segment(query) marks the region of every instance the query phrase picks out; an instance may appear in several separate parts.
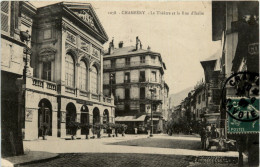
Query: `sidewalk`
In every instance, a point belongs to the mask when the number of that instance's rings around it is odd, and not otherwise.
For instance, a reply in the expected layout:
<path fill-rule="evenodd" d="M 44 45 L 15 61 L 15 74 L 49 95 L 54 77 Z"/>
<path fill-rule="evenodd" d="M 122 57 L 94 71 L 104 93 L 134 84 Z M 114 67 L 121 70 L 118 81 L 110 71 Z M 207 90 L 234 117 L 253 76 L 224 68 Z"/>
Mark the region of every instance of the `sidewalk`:
<path fill-rule="evenodd" d="M 137 139 L 147 138 L 147 135 L 126 135 L 126 137 L 116 137 L 96 139 L 92 139 L 84 140 L 86 139 L 76 140 L 68 140 L 44 141 L 40 140 L 36 141 L 30 141 L 24 142 L 24 147 L 34 151 L 42 151 L 56 153 L 133 153 L 154 154 L 177 155 L 205 156 L 219 156 L 234 157 L 238 157 L 238 152 L 214 152 L 199 150 L 180 149 L 172 148 L 145 147 L 136 146 L 116 145 L 109 144 L 111 143 L 130 140 Z M 158 135 L 154 135 L 153 139 L 154 138 L 162 138 L 186 140 L 197 140 L 195 141 L 201 140 L 197 137 L 193 136 L 195 137 L 174 136 Z"/>
<path fill-rule="evenodd" d="M 58 138 L 54 139 L 46 140 L 24 141 L 24 145 L 25 155 L 5 158 L 3 162 L 2 158 L 2 166 L 10 167 L 7 161 L 12 162 L 13 166 L 17 166 L 20 164 L 26 164 L 36 162 L 43 161 L 57 157 L 61 153 L 123 153 L 146 154 L 174 155 L 196 156 L 195 157 L 201 156 L 226 157 L 238 157 L 238 152 L 214 152 L 199 150 L 171 148 L 145 147 L 139 146 L 115 145 L 111 144 L 113 143 L 137 139 L 146 139 L 149 137 L 146 135 L 127 135 L 124 137 L 121 136 L 117 137 L 107 137 L 99 139 L 93 139 L 67 140 Z M 199 141 L 200 138 L 193 136 L 189 136 L 177 135 L 171 136 L 158 134 L 151 138 L 160 139 L 171 139 L 175 140 L 177 139 L 182 141 L 189 140 Z"/>
<path fill-rule="evenodd" d="M 20 156 L 16 156 L 3 158 L 1 160 L 1 166 L 4 167 L 13 167 L 26 164 L 37 162 L 43 161 L 51 159 L 58 157 L 58 154 L 54 153 L 38 151 L 27 151 L 29 152 L 25 152 L 25 154 Z"/>

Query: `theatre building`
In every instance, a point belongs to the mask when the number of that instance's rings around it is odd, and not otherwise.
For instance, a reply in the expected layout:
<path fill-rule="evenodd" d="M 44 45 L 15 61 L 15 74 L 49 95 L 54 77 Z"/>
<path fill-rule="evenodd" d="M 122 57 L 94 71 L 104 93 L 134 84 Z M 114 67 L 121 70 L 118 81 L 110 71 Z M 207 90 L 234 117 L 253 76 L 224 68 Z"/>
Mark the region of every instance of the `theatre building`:
<path fill-rule="evenodd" d="M 25 141 L 28 140 L 38 139 L 42 134 L 40 130 L 42 124 L 48 125 L 47 136 L 58 137 L 64 138 L 70 135 L 68 124 L 72 121 L 91 124 L 100 123 L 114 122 L 114 102 L 113 98 L 103 96 L 103 45 L 108 39 L 108 38 L 91 4 L 85 3 L 77 3 L 63 2 L 39 8 L 30 7 L 35 10 L 28 17 L 25 13 L 22 18 L 26 24 L 22 32 L 30 34 L 32 39 L 26 43 L 28 47 L 26 52 L 20 56 L 25 58 L 25 67 L 21 66 L 21 72 L 24 68 L 24 79 L 16 82 L 20 86 L 19 97 L 19 113 L 21 113 L 21 122 Z M 82 135 L 79 129 L 77 136 Z"/>
<path fill-rule="evenodd" d="M 119 43 L 118 48 L 115 48 L 113 40 L 110 44 L 108 51 L 104 56 L 104 94 L 109 95 L 113 94 L 115 98 L 116 112 L 116 117 L 115 121 L 118 123 L 123 123 L 128 125 L 127 133 L 133 133 L 134 128 L 138 128 L 138 133 L 146 133 L 146 130 L 150 128 L 149 124 L 151 124 L 151 110 L 153 113 L 153 118 L 154 132 L 162 132 L 164 123 L 168 117 L 168 112 L 167 108 L 169 87 L 164 80 L 164 71 L 166 67 L 163 61 L 160 53 L 153 52 L 150 47 L 143 49 L 140 39 L 136 36 L 136 46 L 128 46 L 124 47 L 122 42 Z"/>

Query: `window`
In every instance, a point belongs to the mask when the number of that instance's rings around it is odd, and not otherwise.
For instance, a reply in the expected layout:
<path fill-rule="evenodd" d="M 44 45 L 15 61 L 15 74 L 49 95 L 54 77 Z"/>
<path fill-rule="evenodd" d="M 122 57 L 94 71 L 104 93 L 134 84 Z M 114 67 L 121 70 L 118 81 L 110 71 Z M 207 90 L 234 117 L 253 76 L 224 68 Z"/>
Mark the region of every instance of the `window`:
<path fill-rule="evenodd" d="M 126 83 L 130 83 L 130 72 L 125 72 L 125 76 L 124 81 Z"/>
<path fill-rule="evenodd" d="M 152 104 L 152 111 L 156 111 L 157 109 L 157 105 L 156 104 Z"/>
<path fill-rule="evenodd" d="M 66 62 L 65 67 L 66 72 L 65 75 L 65 83 L 67 86 L 74 87 L 75 71 L 74 61 L 71 55 L 70 54 L 66 54 L 65 61 Z"/>
<path fill-rule="evenodd" d="M 125 99 L 128 100 L 130 99 L 130 90 L 131 89 L 127 88 L 125 90 Z"/>
<path fill-rule="evenodd" d="M 141 63 L 145 63 L 145 56 L 141 56 L 140 59 L 141 59 Z"/>
<path fill-rule="evenodd" d="M 78 70 L 79 80 L 79 89 L 83 90 L 87 90 L 87 70 L 86 63 L 84 61 L 80 61 L 79 72 Z"/>
<path fill-rule="evenodd" d="M 151 80 L 152 82 L 156 82 L 156 72 L 154 71 L 152 71 L 151 76 Z"/>
<path fill-rule="evenodd" d="M 5 32 L 9 32 L 9 23 L 10 25 L 9 19 L 10 21 L 9 17 L 10 7 L 10 2 L 8 1 L 1 1 L 1 30 Z"/>
<path fill-rule="evenodd" d="M 151 63 L 155 63 L 156 57 L 155 56 L 151 56 Z"/>
<path fill-rule="evenodd" d="M 145 104 L 140 104 L 140 112 L 143 113 L 145 112 L 145 108 L 146 108 Z"/>
<path fill-rule="evenodd" d="M 145 71 L 140 71 L 140 75 L 139 82 L 145 82 Z"/>
<path fill-rule="evenodd" d="M 90 74 L 91 80 L 91 91 L 92 93 L 96 93 L 97 95 L 98 91 L 98 72 L 96 67 L 94 66 L 92 66 L 91 75 Z"/>
<path fill-rule="evenodd" d="M 47 62 L 43 62 L 42 78 L 42 79 L 50 81 L 52 80 L 51 77 L 51 61 Z"/>
<path fill-rule="evenodd" d="M 205 93 L 203 93 L 202 97 L 202 101 L 205 101 Z"/>
<path fill-rule="evenodd" d="M 125 59 L 125 63 L 126 65 L 130 65 L 130 58 L 128 57 L 126 58 Z"/>
<path fill-rule="evenodd" d="M 114 97 L 116 97 L 116 89 L 114 88 L 112 88 L 112 92 Z M 111 90 L 110 88 L 109 93 L 111 96 Z"/>
<path fill-rule="evenodd" d="M 198 98 L 198 104 L 202 103 L 201 102 L 201 95 L 199 95 Z"/>
<path fill-rule="evenodd" d="M 115 67 L 115 66 L 116 62 L 115 64 L 116 60 L 114 59 L 112 59 L 111 62 L 111 67 Z"/>
<path fill-rule="evenodd" d="M 145 87 L 141 87 L 140 90 L 140 99 L 145 99 Z"/>

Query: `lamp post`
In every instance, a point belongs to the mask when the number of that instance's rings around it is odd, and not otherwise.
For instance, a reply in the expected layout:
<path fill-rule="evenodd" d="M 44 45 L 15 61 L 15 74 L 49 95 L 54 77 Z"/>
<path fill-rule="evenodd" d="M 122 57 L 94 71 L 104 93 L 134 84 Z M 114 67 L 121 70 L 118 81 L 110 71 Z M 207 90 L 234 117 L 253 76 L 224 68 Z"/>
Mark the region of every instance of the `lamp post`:
<path fill-rule="evenodd" d="M 151 91 L 151 130 L 150 137 L 153 137 L 153 110 L 152 109 L 153 101 L 152 100 L 153 100 L 152 96 L 153 98 L 153 94 L 155 90 L 156 89 L 149 89 L 150 93 Z"/>
<path fill-rule="evenodd" d="M 112 86 L 113 74 L 111 72 L 110 77 L 110 98 L 112 95 Z"/>

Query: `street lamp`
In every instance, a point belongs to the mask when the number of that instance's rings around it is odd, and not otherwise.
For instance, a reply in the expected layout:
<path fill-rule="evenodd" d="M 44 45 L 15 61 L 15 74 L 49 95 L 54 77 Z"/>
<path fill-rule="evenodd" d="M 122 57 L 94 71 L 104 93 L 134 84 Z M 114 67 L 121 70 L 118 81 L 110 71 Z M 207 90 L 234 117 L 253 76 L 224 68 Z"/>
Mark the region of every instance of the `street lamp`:
<path fill-rule="evenodd" d="M 156 89 L 149 89 L 150 93 L 151 91 L 151 130 L 150 137 L 153 137 L 153 110 L 152 109 L 153 101 L 152 100 L 153 100 L 152 96 L 153 98 L 153 94 L 155 90 Z"/>
<path fill-rule="evenodd" d="M 31 49 L 28 46 L 29 40 L 30 42 L 31 36 L 30 37 L 29 32 L 28 30 L 26 31 L 21 31 L 20 33 L 20 37 L 21 41 L 26 43 L 24 49 L 23 48 L 23 53 L 24 53 L 26 57 L 25 58 L 25 63 L 23 71 L 23 81 L 25 85 L 26 83 L 26 76 L 28 72 L 29 67 L 28 64 L 28 55 L 32 54 L 31 53 Z"/>
<path fill-rule="evenodd" d="M 110 75 L 110 98 L 112 95 L 112 83 L 113 77 L 114 77 L 112 73 Z"/>

